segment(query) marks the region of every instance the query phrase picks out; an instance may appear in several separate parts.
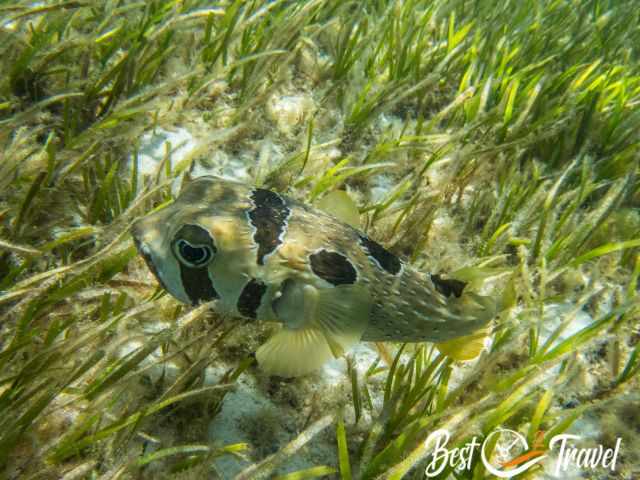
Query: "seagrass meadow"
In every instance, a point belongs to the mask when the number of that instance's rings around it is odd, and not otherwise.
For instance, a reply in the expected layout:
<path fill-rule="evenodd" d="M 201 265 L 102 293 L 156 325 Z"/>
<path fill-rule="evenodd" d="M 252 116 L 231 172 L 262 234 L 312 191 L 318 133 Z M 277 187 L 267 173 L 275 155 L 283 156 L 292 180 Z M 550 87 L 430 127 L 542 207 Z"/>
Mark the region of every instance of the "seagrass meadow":
<path fill-rule="evenodd" d="M 422 479 L 434 456 L 426 437 L 440 428 L 450 432 L 449 448 L 488 438 L 499 427 L 519 432 L 536 451 L 521 450 L 520 463 L 543 453 L 548 455 L 516 478 L 640 479 L 640 335 L 638 281 L 640 270 L 640 11 L 635 0 L 188 1 L 0 1 L 0 478 L 19 479 Z M 345 190 L 358 206 L 363 230 L 395 254 L 425 272 L 449 275 L 498 302 L 495 326 L 480 356 L 464 363 L 448 357 L 429 343 L 361 345 L 316 373 L 295 379 L 272 378 L 258 369 L 252 354 L 270 335 L 271 327 L 218 316 L 205 304 L 194 308 L 182 305 L 162 290 L 137 253 L 128 230 L 135 218 L 171 203 L 186 180 L 204 173 L 220 174 L 316 204 L 334 190 Z M 581 436 L 575 446 L 619 447 L 615 469 L 575 467 L 556 473 L 551 439 L 563 432 Z M 446 465 L 433 479 L 495 479 L 477 453 L 465 468 Z M 495 465 L 518 466 L 494 438 L 483 447 Z"/>

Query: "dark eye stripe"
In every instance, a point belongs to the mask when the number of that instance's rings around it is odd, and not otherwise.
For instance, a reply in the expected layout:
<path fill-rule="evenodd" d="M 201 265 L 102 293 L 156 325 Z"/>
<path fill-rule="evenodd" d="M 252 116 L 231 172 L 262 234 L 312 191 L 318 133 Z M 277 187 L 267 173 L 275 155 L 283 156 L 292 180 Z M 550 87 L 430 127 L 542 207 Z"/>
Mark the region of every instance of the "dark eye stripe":
<path fill-rule="evenodd" d="M 255 207 L 248 212 L 249 220 L 255 230 L 253 238 L 258 247 L 257 258 L 257 263 L 263 266 L 265 256 L 271 253 L 282 243 L 282 239 L 286 230 L 286 223 L 290 214 L 290 210 L 283 199 L 277 194 L 268 190 L 262 189 L 256 189 L 252 191 L 251 199 Z"/>
<path fill-rule="evenodd" d="M 349 284 L 354 284 L 357 279 L 357 272 L 355 268 L 348 259 L 348 258 L 341 254 L 336 252 L 331 252 L 323 249 L 309 256 L 310 260 L 312 271 L 321 278 L 334 285 Z"/>
<path fill-rule="evenodd" d="M 402 265 L 401 261 L 394 255 L 376 242 L 363 235 L 359 236 L 360 243 L 374 262 L 380 268 L 393 275 L 396 275 L 400 272 Z"/>
<path fill-rule="evenodd" d="M 180 263 L 180 269 L 182 284 L 187 295 L 190 299 L 193 305 L 195 305 L 201 302 L 205 302 L 219 298 L 219 296 L 215 289 L 209 276 L 208 268 L 192 268 Z"/>
<path fill-rule="evenodd" d="M 436 290 L 447 297 L 449 297 L 453 294 L 456 298 L 461 296 L 466 285 L 466 283 L 458 280 L 452 279 L 443 279 L 439 274 L 430 275 L 431 280 L 435 286 Z"/>
<path fill-rule="evenodd" d="M 242 315 L 249 318 L 255 319 L 257 314 L 257 310 L 260 306 L 261 300 L 267 288 L 263 282 L 252 278 L 244 287 L 238 299 L 237 306 L 238 312 Z"/>

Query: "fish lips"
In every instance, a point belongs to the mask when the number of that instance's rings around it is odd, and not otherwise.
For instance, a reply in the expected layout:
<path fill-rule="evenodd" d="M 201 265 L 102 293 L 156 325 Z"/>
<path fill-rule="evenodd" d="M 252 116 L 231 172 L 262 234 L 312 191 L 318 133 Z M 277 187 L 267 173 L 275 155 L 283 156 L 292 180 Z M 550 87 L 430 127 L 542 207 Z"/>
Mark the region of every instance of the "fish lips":
<path fill-rule="evenodd" d="M 143 258 L 147 266 L 152 273 L 160 284 L 162 288 L 168 291 L 167 285 L 165 284 L 156 267 L 150 252 L 149 251 L 147 246 L 140 241 L 136 235 L 132 230 L 132 234 L 135 246 L 139 253 Z"/>
<path fill-rule="evenodd" d="M 184 301 L 179 293 L 173 291 L 163 277 L 157 263 L 161 257 L 153 252 L 152 242 L 149 238 L 151 232 L 155 232 L 151 237 L 156 237 L 162 234 L 157 231 L 157 222 L 153 222 L 149 217 L 144 217 L 135 221 L 130 230 L 135 245 L 138 251 L 143 258 L 147 266 L 159 283 L 163 289 L 169 292 L 178 298 Z"/>

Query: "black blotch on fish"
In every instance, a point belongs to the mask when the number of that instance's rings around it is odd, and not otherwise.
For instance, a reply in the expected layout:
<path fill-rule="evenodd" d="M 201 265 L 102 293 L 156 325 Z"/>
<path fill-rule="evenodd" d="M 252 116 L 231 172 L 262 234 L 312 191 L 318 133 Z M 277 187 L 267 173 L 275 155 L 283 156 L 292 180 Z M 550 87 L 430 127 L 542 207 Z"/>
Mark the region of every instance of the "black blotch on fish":
<path fill-rule="evenodd" d="M 466 283 L 458 280 L 452 279 L 444 279 L 438 274 L 431 274 L 430 277 L 437 291 L 446 296 L 449 297 L 453 294 L 456 298 L 461 296 L 466 285 Z"/>
<path fill-rule="evenodd" d="M 244 287 L 238 299 L 237 308 L 240 314 L 246 317 L 255 319 L 257 310 L 259 307 L 263 296 L 267 289 L 266 285 L 262 282 L 252 278 Z"/>
<path fill-rule="evenodd" d="M 209 277 L 207 268 L 192 268 L 180 263 L 180 271 L 182 283 L 185 292 L 192 302 L 193 306 L 201 302 L 205 302 L 219 298 L 219 296 L 214 287 L 210 278 Z"/>
<path fill-rule="evenodd" d="M 401 262 L 397 257 L 383 247 L 383 246 L 363 235 L 359 235 L 359 239 L 361 244 L 366 250 L 368 254 L 376 261 L 379 267 L 380 267 L 390 274 L 395 275 L 399 273 L 401 269 Z"/>
<path fill-rule="evenodd" d="M 286 222 L 290 214 L 290 210 L 283 199 L 277 194 L 271 191 L 263 189 L 253 189 L 251 196 L 254 206 L 248 213 L 251 223 L 255 229 L 253 238 L 258 246 L 257 261 L 258 265 L 263 265 L 265 256 L 273 252 L 282 242 L 281 237 L 286 227 Z"/>
<path fill-rule="evenodd" d="M 312 271 L 321 278 L 334 285 L 349 284 L 354 284 L 357 279 L 357 273 L 355 268 L 345 256 L 336 252 L 331 252 L 323 249 L 318 252 L 309 255 Z"/>

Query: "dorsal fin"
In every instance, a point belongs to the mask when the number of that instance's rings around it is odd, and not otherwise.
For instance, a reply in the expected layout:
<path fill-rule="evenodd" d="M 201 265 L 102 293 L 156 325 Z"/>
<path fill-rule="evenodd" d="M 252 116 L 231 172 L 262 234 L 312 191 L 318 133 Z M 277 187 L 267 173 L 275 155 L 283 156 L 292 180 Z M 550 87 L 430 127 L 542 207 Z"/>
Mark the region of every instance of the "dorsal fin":
<path fill-rule="evenodd" d="M 358 208 L 355 203 L 345 190 L 334 190 L 323 197 L 316 205 L 320 209 L 347 224 L 357 229 L 360 229 L 360 214 Z"/>

